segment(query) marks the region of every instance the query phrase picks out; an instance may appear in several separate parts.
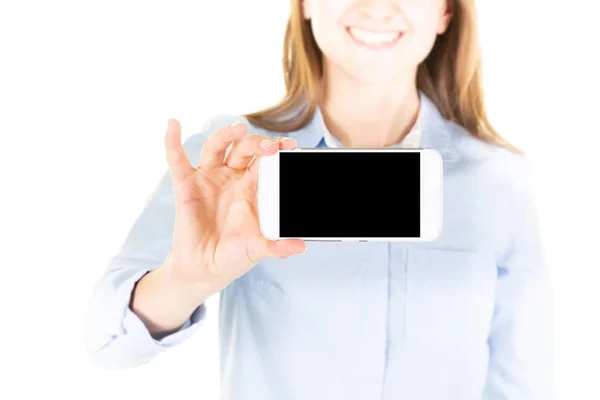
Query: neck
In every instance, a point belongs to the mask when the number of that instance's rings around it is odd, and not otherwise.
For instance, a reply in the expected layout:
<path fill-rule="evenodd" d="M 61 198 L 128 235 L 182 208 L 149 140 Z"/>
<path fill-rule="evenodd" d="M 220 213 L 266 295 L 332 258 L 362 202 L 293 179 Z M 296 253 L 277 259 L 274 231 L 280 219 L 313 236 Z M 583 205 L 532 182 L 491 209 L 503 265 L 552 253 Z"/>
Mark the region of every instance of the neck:
<path fill-rule="evenodd" d="M 344 147 L 365 148 L 372 148 L 383 147 L 399 142 L 410 132 L 416 121 L 420 106 L 419 95 L 416 85 L 416 71 L 394 81 L 375 84 L 364 83 L 349 75 L 337 67 L 325 62 L 324 74 L 320 84 L 319 103 L 327 129 L 337 138 Z"/>

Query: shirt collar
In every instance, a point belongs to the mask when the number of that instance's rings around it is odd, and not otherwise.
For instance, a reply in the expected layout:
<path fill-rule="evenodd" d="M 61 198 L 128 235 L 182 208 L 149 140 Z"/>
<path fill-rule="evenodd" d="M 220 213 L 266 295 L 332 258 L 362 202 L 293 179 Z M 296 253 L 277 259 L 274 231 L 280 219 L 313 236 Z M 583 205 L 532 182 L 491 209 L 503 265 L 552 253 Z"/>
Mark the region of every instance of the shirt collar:
<path fill-rule="evenodd" d="M 420 105 L 417 129 L 413 129 L 412 133 L 419 136 L 418 146 L 413 147 L 430 148 L 437 150 L 446 164 L 456 161 L 455 143 L 453 138 L 451 132 L 446 125 L 446 121 L 441 114 L 436 106 L 430 98 L 421 91 L 419 91 Z M 298 147 L 311 148 L 317 147 L 322 140 L 324 140 L 327 130 L 320 107 L 316 107 L 313 117 L 307 125 L 300 129 L 289 133 L 289 136 L 296 140 Z"/>
<path fill-rule="evenodd" d="M 416 122 L 408 133 L 400 142 L 392 144 L 385 147 L 392 148 L 418 148 L 420 145 L 422 127 L 421 118 L 422 113 L 419 113 Z M 327 147 L 334 148 L 342 148 L 344 147 L 338 139 L 334 136 L 331 133 L 323 122 L 323 129 L 324 141 Z M 320 111 L 321 119 L 323 114 Z"/>

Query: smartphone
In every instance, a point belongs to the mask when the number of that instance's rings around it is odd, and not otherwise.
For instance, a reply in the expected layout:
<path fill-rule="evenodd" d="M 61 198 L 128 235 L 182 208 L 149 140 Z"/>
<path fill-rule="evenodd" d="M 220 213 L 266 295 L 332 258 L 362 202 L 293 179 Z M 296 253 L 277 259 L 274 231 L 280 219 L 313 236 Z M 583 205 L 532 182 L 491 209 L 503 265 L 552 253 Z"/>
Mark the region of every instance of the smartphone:
<path fill-rule="evenodd" d="M 367 242 L 424 241 L 433 241 L 441 234 L 443 211 L 443 163 L 440 154 L 434 149 L 416 149 L 297 148 L 290 150 L 281 150 L 273 155 L 260 157 L 258 183 L 258 209 L 260 229 L 265 237 L 274 240 L 289 238 L 299 238 L 309 241 L 363 241 Z"/>

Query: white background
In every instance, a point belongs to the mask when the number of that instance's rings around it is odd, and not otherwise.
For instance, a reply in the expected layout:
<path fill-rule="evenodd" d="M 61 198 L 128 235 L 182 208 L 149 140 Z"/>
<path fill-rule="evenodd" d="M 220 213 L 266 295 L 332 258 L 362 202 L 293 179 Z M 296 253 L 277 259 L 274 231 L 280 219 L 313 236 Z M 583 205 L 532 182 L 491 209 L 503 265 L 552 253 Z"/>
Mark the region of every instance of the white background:
<path fill-rule="evenodd" d="M 0 113 L 1 235 L 0 320 L 2 380 L 0 399 L 64 398 L 104 399 L 217 398 L 218 386 L 217 300 L 211 298 L 206 326 L 184 344 L 133 370 L 114 372 L 99 371 L 88 363 L 83 346 L 82 311 L 94 284 L 118 248 L 165 168 L 163 137 L 168 117 L 182 122 L 184 139 L 199 130 L 206 119 L 215 114 L 248 112 L 272 104 L 282 95 L 281 46 L 289 1 L 244 0 L 194 1 L 4 1 L 0 2 Z M 560 399 L 600 399 L 600 366 L 599 223 L 599 134 L 598 67 L 588 55 L 599 34 L 591 28 L 598 10 L 592 1 L 510 1 L 479 3 L 487 103 L 492 121 L 503 135 L 530 154 L 543 233 L 554 284 L 555 300 L 557 371 L 556 387 Z"/>

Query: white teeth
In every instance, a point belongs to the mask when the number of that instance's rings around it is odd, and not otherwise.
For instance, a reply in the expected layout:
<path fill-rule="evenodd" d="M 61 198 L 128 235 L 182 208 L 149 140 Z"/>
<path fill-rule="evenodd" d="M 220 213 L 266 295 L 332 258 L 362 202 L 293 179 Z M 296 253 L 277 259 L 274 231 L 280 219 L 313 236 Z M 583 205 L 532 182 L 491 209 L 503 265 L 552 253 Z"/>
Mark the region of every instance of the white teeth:
<path fill-rule="evenodd" d="M 360 41 L 369 44 L 378 45 L 383 44 L 390 43 L 397 39 L 400 35 L 400 32 L 376 32 L 364 30 L 356 28 L 348 28 L 351 35 Z"/>

